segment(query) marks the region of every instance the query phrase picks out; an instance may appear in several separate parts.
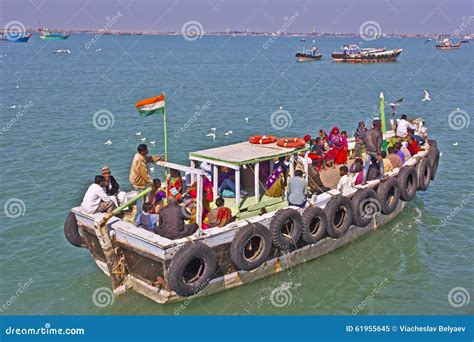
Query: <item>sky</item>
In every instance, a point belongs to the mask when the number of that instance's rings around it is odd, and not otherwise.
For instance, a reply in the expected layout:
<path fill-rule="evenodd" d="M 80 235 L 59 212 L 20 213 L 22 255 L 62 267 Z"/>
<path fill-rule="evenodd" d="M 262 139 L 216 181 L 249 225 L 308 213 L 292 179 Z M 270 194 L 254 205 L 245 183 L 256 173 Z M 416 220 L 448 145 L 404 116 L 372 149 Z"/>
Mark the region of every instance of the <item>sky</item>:
<path fill-rule="evenodd" d="M 70 29 L 102 29 L 114 16 L 119 19 L 114 21 L 111 29 L 118 30 L 145 31 L 181 31 L 184 24 L 190 21 L 197 21 L 205 32 L 232 30 L 246 30 L 264 32 L 275 32 L 287 23 L 286 32 L 330 32 L 357 33 L 364 22 L 376 22 L 382 33 L 452 33 L 464 24 L 463 32 L 474 33 L 474 0 L 468 0 L 153 0 L 0 0 L 0 28 L 5 27 L 9 22 L 19 21 L 29 28 L 44 27 Z"/>

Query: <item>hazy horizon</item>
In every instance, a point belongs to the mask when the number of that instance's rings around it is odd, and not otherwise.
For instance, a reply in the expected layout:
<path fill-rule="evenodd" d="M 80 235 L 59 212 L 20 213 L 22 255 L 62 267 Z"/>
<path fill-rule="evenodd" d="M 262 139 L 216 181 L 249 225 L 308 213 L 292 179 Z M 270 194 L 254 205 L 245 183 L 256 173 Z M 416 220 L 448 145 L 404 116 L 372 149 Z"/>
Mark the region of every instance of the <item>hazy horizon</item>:
<path fill-rule="evenodd" d="M 375 22 L 380 28 L 381 33 L 449 33 L 461 29 L 464 34 L 473 33 L 474 3 L 469 0 L 337 0 L 276 0 L 272 1 L 228 0 L 164 0 L 157 3 L 150 0 L 63 0 L 2 0 L 0 7 L 0 23 L 2 28 L 12 21 L 19 21 L 28 28 L 49 27 L 76 30 L 84 29 L 93 30 L 102 29 L 115 17 L 109 30 L 178 32 L 182 30 L 184 24 L 190 21 L 197 21 L 205 32 L 222 32 L 228 30 L 242 31 L 273 32 L 283 29 L 286 33 L 297 32 L 320 32 L 357 33 L 364 22 Z"/>

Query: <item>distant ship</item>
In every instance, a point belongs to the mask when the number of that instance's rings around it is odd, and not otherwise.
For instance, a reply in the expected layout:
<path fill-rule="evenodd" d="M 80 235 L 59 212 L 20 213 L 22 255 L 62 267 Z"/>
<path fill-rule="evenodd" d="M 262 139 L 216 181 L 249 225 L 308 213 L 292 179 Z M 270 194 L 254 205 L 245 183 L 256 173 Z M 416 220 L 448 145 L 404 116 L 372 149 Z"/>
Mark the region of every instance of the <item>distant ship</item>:
<path fill-rule="evenodd" d="M 26 43 L 32 35 L 31 34 L 19 33 L 11 33 L 5 32 L 1 34 L 0 35 L 0 42 L 11 42 L 22 43 Z"/>
<path fill-rule="evenodd" d="M 70 36 L 64 32 L 53 33 L 48 30 L 49 29 L 44 28 L 39 30 L 40 34 L 40 38 L 43 40 L 64 40 L 68 38 Z"/>
<path fill-rule="evenodd" d="M 322 54 L 319 53 L 319 49 L 315 46 L 315 42 L 313 39 L 313 47 L 309 50 L 303 49 L 302 51 L 298 51 L 295 55 L 296 61 L 301 62 L 319 60 L 322 58 Z"/>
<path fill-rule="evenodd" d="M 436 44 L 436 48 L 442 50 L 453 50 L 460 49 L 461 45 L 461 42 L 453 43 L 448 35 L 440 35 Z"/>
<path fill-rule="evenodd" d="M 361 48 L 354 44 L 349 45 L 344 45 L 340 51 L 332 53 L 332 57 L 335 62 L 363 63 L 396 62 L 398 57 L 402 51 L 402 49 L 398 49 L 388 50 L 385 48 Z"/>

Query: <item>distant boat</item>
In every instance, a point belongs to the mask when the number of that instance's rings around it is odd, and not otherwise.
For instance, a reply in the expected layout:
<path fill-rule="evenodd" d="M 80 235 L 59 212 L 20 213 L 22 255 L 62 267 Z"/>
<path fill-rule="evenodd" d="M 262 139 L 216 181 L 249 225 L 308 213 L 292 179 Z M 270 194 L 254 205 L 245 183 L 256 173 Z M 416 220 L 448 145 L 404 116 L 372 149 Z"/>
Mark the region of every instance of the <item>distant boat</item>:
<path fill-rule="evenodd" d="M 450 37 L 445 35 L 440 35 L 436 44 L 436 48 L 442 50 L 453 50 L 460 49 L 461 45 L 461 42 L 453 43 L 450 38 Z"/>
<path fill-rule="evenodd" d="M 31 34 L 19 33 L 11 33 L 5 32 L 2 34 L 0 34 L 0 42 L 11 42 L 22 43 L 26 43 L 32 35 Z"/>
<path fill-rule="evenodd" d="M 70 36 L 64 32 L 60 32 L 54 33 L 51 32 L 47 29 L 44 28 L 39 30 L 40 32 L 40 38 L 43 40 L 64 40 L 68 38 Z"/>
<path fill-rule="evenodd" d="M 312 61 L 319 60 L 322 58 L 322 54 L 319 53 L 319 49 L 314 45 L 313 46 L 310 50 L 303 49 L 302 51 L 298 51 L 295 55 L 296 60 L 299 62 Z M 316 42 L 314 41 L 313 41 L 313 45 Z"/>
<path fill-rule="evenodd" d="M 301 38 L 300 41 L 301 42 L 306 42 L 306 39 L 305 38 Z"/>
<path fill-rule="evenodd" d="M 71 52 L 70 50 L 64 49 L 58 49 L 60 50 L 56 50 L 52 53 L 57 54 L 70 54 Z"/>
<path fill-rule="evenodd" d="M 344 45 L 340 51 L 332 53 L 332 57 L 335 62 L 365 63 L 395 62 L 402 51 L 402 49 L 398 49 L 388 50 L 385 48 L 361 48 L 353 43 L 349 45 Z"/>

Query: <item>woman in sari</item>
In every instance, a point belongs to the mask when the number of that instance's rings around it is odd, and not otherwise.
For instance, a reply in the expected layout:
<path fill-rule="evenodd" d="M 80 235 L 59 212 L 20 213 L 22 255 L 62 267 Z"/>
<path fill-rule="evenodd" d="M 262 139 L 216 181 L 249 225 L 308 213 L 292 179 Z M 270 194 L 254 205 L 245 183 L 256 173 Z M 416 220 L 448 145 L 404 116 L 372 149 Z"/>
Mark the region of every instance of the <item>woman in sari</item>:
<path fill-rule="evenodd" d="M 167 196 L 170 197 L 175 197 L 179 194 L 180 196 L 182 193 L 182 180 L 181 175 L 179 171 L 174 169 L 170 169 L 170 175 L 168 176 L 167 183 Z"/>
<path fill-rule="evenodd" d="M 344 147 L 345 146 L 344 139 L 340 133 L 338 128 L 334 127 L 331 131 L 330 135 L 329 136 L 329 141 L 331 145 L 334 152 L 334 163 L 337 164 L 342 164 L 346 163 L 347 159 L 347 152 Z"/>
<path fill-rule="evenodd" d="M 357 155 L 358 158 L 362 158 L 362 148 L 364 144 L 363 141 L 367 132 L 367 129 L 364 121 L 359 121 L 358 126 L 355 132 L 356 151 Z"/>
<path fill-rule="evenodd" d="M 278 162 L 275 166 L 273 173 L 268 177 L 265 183 L 265 187 L 266 189 L 265 194 L 270 197 L 282 197 L 284 178 L 284 174 L 283 163 Z"/>

